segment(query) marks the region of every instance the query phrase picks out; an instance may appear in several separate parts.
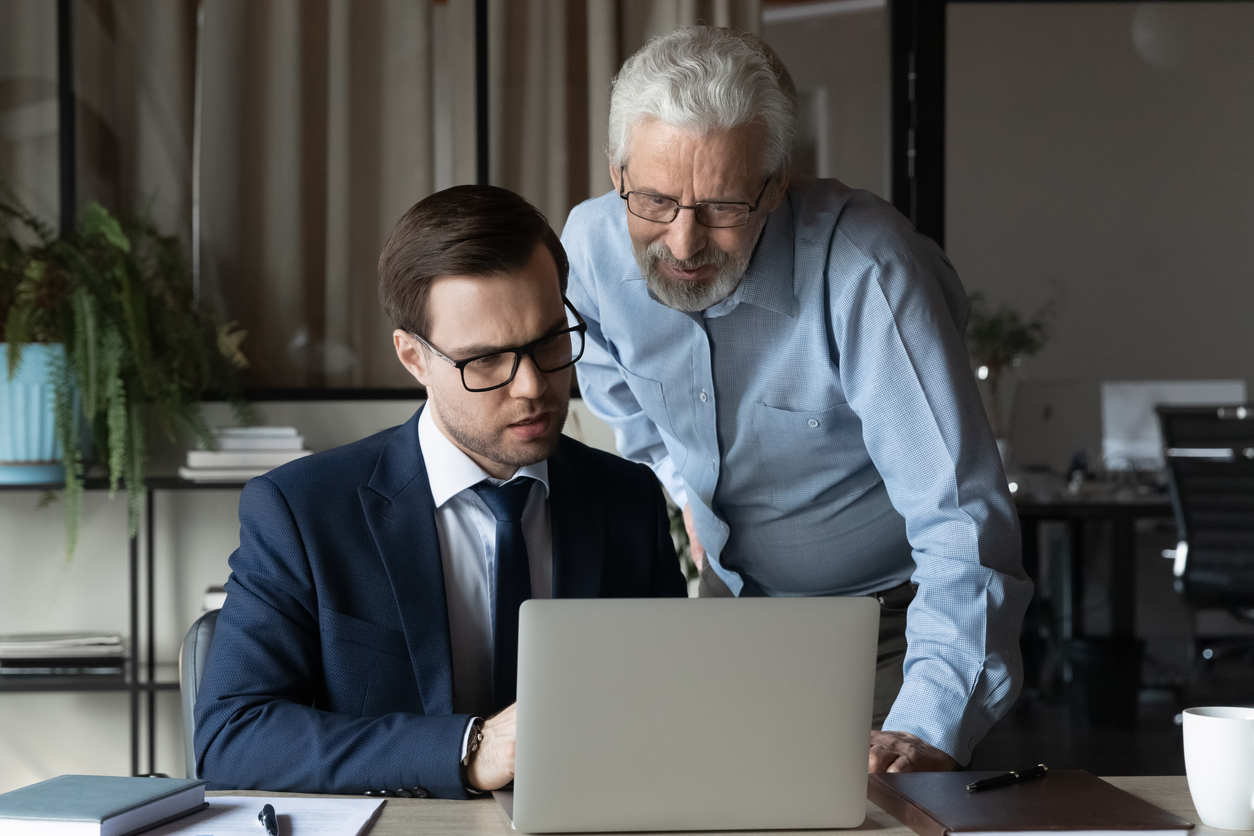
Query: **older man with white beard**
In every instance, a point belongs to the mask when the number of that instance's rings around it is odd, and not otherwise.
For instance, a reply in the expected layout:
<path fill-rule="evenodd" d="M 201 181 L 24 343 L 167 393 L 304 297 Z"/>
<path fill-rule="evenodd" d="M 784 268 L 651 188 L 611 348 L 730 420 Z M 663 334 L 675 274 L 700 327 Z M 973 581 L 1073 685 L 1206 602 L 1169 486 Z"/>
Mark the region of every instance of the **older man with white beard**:
<path fill-rule="evenodd" d="M 701 595 L 875 595 L 882 607 L 870 771 L 946 770 L 968 762 L 973 748 L 1016 698 L 1022 674 L 1017 635 L 1032 587 L 1022 571 L 1016 514 L 961 340 L 969 304 L 957 276 L 941 250 L 880 199 L 832 180 L 792 183 L 787 170 L 796 130 L 796 93 L 787 71 L 773 51 L 753 35 L 695 26 L 654 39 L 625 63 L 613 85 L 608 156 L 615 190 L 574 209 L 562 237 L 571 259 L 570 298 L 587 319 L 588 345 L 577 375 L 585 402 L 613 426 L 620 453 L 650 465 L 683 512 L 701 575 Z"/>

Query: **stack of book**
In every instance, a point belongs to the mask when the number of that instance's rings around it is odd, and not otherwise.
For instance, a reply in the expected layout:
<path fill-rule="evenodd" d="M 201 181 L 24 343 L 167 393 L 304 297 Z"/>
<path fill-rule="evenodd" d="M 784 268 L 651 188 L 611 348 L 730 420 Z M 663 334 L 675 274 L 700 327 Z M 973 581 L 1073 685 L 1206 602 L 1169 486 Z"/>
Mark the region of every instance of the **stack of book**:
<path fill-rule="evenodd" d="M 311 451 L 304 449 L 304 440 L 294 427 L 259 426 L 214 429 L 217 450 L 192 450 L 187 453 L 187 466 L 178 468 L 180 477 L 197 482 L 230 482 L 245 481 L 296 459 L 309 455 Z"/>
<path fill-rule="evenodd" d="M 82 676 L 122 677 L 125 671 L 126 647 L 122 635 L 106 633 L 48 633 L 0 635 L 0 679 L 13 680 L 26 677 L 77 675 Z"/>

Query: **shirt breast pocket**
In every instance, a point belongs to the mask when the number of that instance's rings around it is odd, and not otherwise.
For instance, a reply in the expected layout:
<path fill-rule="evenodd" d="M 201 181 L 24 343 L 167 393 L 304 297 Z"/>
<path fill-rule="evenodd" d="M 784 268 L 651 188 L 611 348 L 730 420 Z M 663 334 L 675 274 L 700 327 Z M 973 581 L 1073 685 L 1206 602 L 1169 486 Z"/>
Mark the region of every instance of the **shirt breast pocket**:
<path fill-rule="evenodd" d="M 677 468 L 682 468 L 685 456 L 681 453 L 676 455 L 677 448 L 682 450 L 683 446 L 674 443 L 677 438 L 662 384 L 655 380 L 639 375 L 620 367 L 623 376 L 634 397 L 646 416 L 651 420 L 662 434 Z"/>
<path fill-rule="evenodd" d="M 819 410 L 797 409 L 773 406 L 759 402 L 753 406 L 754 430 L 761 462 L 770 479 L 772 504 L 782 510 L 792 510 L 824 497 L 829 499 L 864 492 L 877 483 L 879 474 L 871 464 L 861 437 L 861 421 L 848 403 L 841 403 Z M 832 495 L 833 487 L 840 490 Z"/>

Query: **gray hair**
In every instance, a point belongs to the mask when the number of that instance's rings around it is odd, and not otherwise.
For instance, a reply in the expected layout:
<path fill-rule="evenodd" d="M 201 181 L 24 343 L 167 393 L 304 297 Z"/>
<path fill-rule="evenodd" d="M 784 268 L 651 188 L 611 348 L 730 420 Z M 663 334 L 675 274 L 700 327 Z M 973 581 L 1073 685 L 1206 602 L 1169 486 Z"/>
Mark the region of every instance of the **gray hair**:
<path fill-rule="evenodd" d="M 630 131 L 642 120 L 654 117 L 665 124 L 699 133 L 757 123 L 767 129 L 766 173 L 778 172 L 789 164 L 796 135 L 797 93 L 790 74 L 776 53 L 756 35 L 710 26 L 691 26 L 653 37 L 623 65 L 612 84 L 607 155 L 614 168 L 625 164 L 630 152 Z"/>

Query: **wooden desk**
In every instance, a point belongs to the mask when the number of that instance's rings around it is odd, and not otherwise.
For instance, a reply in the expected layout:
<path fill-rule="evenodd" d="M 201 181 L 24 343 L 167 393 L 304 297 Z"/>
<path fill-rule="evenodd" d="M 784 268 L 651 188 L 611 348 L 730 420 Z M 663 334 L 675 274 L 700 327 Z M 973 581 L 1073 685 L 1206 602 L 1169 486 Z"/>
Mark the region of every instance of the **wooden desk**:
<path fill-rule="evenodd" d="M 490 799 L 467 801 L 392 798 L 388 800 L 369 836 L 517 836 L 496 802 Z M 1183 776 L 1155 776 L 1151 777 L 1117 777 L 1106 780 L 1170 812 L 1195 823 L 1199 823 Z M 854 832 L 875 831 L 885 836 L 914 836 L 911 831 L 867 801 L 867 820 Z M 1233 832 L 1213 829 L 1198 824 L 1190 836 L 1224 836 Z M 207 795 L 285 795 L 280 793 L 245 792 L 211 793 Z M 731 831 L 726 836 L 746 836 L 753 831 Z M 704 832 L 700 836 L 721 836 L 715 832 Z M 847 831 L 805 831 L 809 833 L 831 832 L 840 833 Z"/>

